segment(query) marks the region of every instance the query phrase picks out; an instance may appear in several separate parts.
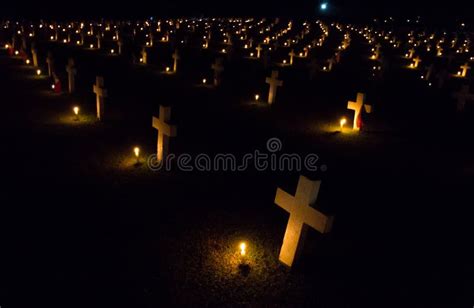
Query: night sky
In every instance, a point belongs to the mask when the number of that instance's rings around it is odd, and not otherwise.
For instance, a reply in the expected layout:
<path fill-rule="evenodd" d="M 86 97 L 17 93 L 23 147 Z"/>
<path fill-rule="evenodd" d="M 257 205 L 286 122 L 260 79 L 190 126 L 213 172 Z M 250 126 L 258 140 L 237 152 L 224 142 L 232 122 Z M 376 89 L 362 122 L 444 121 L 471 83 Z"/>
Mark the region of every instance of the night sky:
<path fill-rule="evenodd" d="M 38 0 L 33 3 L 26 3 L 22 1 L 8 1 L 1 4 L 0 16 L 9 17 L 44 18 L 130 17 L 168 16 L 172 17 L 181 16 L 273 16 L 291 17 L 308 16 L 316 16 L 320 14 L 318 8 L 321 1 L 309 0 L 242 0 L 238 1 L 194 0 L 151 0 L 133 1 L 102 0 L 64 1 L 57 0 L 49 1 L 42 1 Z M 399 0 L 385 1 L 363 0 L 329 0 L 329 14 L 342 19 L 358 19 L 365 20 L 369 17 L 382 17 L 390 15 L 406 17 L 412 17 L 419 15 L 431 20 L 438 20 L 442 18 L 447 18 L 451 21 L 463 18 L 468 18 L 472 20 L 471 10 L 467 0 L 441 1 L 433 1 L 423 0 L 419 1 Z"/>

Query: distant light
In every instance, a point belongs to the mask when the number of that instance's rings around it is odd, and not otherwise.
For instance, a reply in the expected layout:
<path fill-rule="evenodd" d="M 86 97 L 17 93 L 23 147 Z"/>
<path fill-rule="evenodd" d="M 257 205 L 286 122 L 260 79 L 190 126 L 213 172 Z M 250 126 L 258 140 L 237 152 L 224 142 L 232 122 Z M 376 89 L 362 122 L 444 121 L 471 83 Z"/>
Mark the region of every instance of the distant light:
<path fill-rule="evenodd" d="M 203 84 L 206 84 L 207 82 L 208 81 L 204 78 L 202 81 Z"/>
<path fill-rule="evenodd" d="M 41 71 L 42 70 L 38 69 L 37 68 L 36 73 L 38 76 L 41 75 Z"/>
<path fill-rule="evenodd" d="M 255 101 L 258 101 L 260 97 L 259 94 L 256 94 L 255 97 Z"/>
<path fill-rule="evenodd" d="M 323 3 L 320 5 L 320 9 L 323 11 L 327 10 L 328 6 L 328 4 L 327 3 Z"/>
<path fill-rule="evenodd" d="M 75 115 L 77 116 L 79 113 L 79 107 L 75 106 L 73 109 Z"/>

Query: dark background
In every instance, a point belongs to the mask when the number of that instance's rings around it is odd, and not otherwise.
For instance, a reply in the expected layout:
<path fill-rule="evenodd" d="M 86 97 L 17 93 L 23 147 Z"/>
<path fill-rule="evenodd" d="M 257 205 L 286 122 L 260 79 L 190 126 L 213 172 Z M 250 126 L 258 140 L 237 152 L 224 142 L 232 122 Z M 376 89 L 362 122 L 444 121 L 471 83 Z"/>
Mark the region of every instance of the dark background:
<path fill-rule="evenodd" d="M 319 6 L 322 1 L 314 0 L 230 0 L 226 1 L 206 0 L 162 0 L 122 1 L 114 0 L 96 1 L 92 0 L 74 1 L 63 1 L 59 0 L 47 1 L 33 1 L 6 1 L 0 5 L 0 16 L 6 17 L 45 18 L 85 18 L 102 17 L 107 18 L 165 16 L 175 17 L 180 16 L 253 16 L 311 17 L 320 16 Z M 386 1 L 364 0 L 360 1 L 340 0 L 328 0 L 329 8 L 325 14 L 344 20 L 367 21 L 368 18 L 390 16 L 408 18 L 414 18 L 419 15 L 426 20 L 442 23 L 473 20 L 471 8 L 468 0 L 442 1 L 433 1 L 423 0 L 419 1 L 399 0 Z"/>

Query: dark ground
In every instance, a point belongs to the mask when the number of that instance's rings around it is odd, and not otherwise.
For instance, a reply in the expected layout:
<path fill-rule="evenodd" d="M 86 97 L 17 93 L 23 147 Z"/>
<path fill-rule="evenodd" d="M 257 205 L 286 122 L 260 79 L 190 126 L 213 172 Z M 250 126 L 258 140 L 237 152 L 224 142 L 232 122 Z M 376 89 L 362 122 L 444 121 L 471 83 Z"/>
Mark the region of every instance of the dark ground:
<path fill-rule="evenodd" d="M 381 85 L 367 82 L 369 64 L 360 56 L 367 47 L 357 38 L 335 71 L 309 82 L 305 73 L 294 68 L 280 71 L 284 84 L 272 109 L 247 103 L 257 91 L 265 98 L 264 77 L 270 74 L 259 65 L 241 59 L 227 65 L 223 88 L 215 90 L 195 87 L 214 57 L 204 54 L 198 63 L 183 51 L 180 74 L 173 76 L 160 75 L 147 68 L 132 66 L 128 60 L 63 46 L 44 44 L 39 48 L 44 59 L 46 49 L 52 50 L 61 73 L 68 57 L 74 55 L 78 69 L 78 95 L 52 95 L 48 80 L 34 77 L 33 70 L 2 52 L 0 81 L 2 97 L 1 156 L 3 173 L 0 220 L 1 232 L 0 303 L 2 307 L 143 307 L 167 305 L 192 305 L 239 304 L 332 307 L 471 307 L 474 302 L 474 274 L 472 210 L 472 189 L 474 169 L 472 142 L 472 109 L 462 117 L 456 116 L 448 92 L 427 88 L 416 75 L 397 66 Z M 243 153 L 264 148 L 268 137 L 279 137 L 286 152 L 317 153 L 328 171 L 305 174 L 313 179 L 323 179 L 317 208 L 336 217 L 333 232 L 323 236 L 311 229 L 300 262 L 290 272 L 276 261 L 288 216 L 273 203 L 277 186 L 294 194 L 299 173 L 271 172 L 214 173 L 150 172 L 145 166 L 133 167 L 132 148 L 138 144 L 147 155 L 153 153 L 157 133 L 151 126 L 151 115 L 157 115 L 160 103 L 173 106 L 172 117 L 178 128 L 178 137 L 171 142 L 173 153 Z M 369 101 L 374 101 L 374 113 L 368 120 L 368 129 L 360 135 L 334 133 L 334 125 L 342 115 L 349 115 L 345 103 L 361 90 L 367 91 Z M 78 123 L 72 121 L 71 106 L 79 104 L 83 114 L 94 114 L 95 99 L 91 91 L 95 74 L 103 74 L 110 96 L 106 103 L 110 118 L 104 124 L 85 119 Z M 252 266 L 248 277 L 239 273 L 235 261 L 237 242 L 247 239 Z M 171 64 L 171 51 L 158 48 L 160 56 Z"/>

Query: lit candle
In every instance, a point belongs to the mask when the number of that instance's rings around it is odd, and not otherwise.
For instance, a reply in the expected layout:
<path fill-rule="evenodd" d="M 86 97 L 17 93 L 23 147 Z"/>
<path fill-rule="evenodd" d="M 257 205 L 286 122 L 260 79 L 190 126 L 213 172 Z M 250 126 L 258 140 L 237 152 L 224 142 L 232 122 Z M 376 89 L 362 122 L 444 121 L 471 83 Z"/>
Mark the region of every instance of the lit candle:
<path fill-rule="evenodd" d="M 135 147 L 134 149 L 134 153 L 137 161 L 138 164 L 139 162 L 139 157 L 140 151 L 139 147 Z"/>
<path fill-rule="evenodd" d="M 73 109 L 73 111 L 75 115 L 75 121 L 78 121 L 79 119 L 79 110 L 80 110 L 78 106 L 75 106 Z"/>
<path fill-rule="evenodd" d="M 37 68 L 36 73 L 38 76 L 41 75 L 41 71 L 42 70 L 38 69 Z"/>
<path fill-rule="evenodd" d="M 340 121 L 340 126 L 342 132 L 344 126 L 347 122 L 346 118 L 342 118 Z"/>
<path fill-rule="evenodd" d="M 246 254 L 246 247 L 247 249 L 246 245 L 247 246 L 245 242 L 241 242 L 243 243 L 240 243 L 239 248 L 240 248 L 240 252 L 241 256 L 245 256 Z"/>

